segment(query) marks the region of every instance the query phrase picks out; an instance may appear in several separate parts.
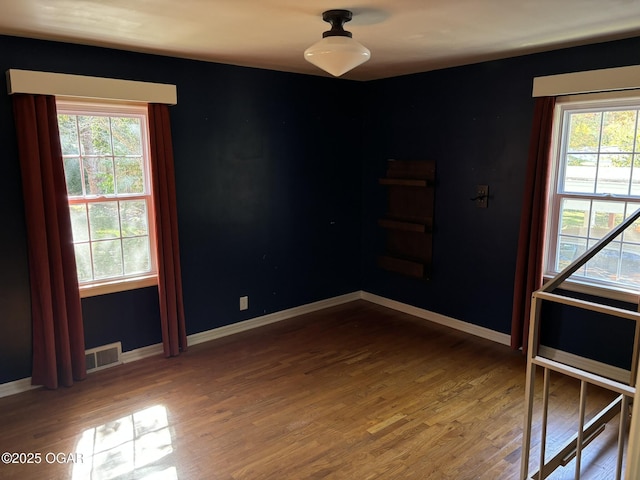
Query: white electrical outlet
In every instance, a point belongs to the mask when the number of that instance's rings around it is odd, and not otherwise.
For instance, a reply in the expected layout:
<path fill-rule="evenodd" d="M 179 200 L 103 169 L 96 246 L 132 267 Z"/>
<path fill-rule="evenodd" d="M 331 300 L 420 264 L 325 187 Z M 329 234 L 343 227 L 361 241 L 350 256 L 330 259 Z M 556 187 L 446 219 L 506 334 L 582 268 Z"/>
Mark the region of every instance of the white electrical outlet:
<path fill-rule="evenodd" d="M 248 308 L 248 296 L 242 296 L 244 297 L 240 297 L 239 306 L 241 311 L 243 310 L 247 310 Z"/>

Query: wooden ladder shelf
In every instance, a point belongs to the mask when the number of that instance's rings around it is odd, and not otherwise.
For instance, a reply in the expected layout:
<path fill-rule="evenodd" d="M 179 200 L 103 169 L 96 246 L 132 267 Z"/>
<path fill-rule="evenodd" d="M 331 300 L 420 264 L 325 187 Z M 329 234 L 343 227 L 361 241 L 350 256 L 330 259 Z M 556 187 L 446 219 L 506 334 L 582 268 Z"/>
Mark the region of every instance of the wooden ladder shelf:
<path fill-rule="evenodd" d="M 386 177 L 379 179 L 379 184 L 387 187 L 387 211 L 385 217 L 378 220 L 378 225 L 386 230 L 385 254 L 378 256 L 378 265 L 387 270 L 417 278 L 429 278 L 432 255 L 432 239 L 434 204 L 435 161 L 389 160 Z"/>

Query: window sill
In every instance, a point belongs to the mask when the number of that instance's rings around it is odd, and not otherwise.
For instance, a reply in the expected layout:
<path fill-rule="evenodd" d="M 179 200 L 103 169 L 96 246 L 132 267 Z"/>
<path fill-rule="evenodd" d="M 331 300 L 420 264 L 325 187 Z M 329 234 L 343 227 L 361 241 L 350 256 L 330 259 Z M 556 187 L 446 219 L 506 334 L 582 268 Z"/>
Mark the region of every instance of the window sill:
<path fill-rule="evenodd" d="M 81 298 L 85 298 L 107 294 L 131 290 L 157 285 L 158 283 L 157 275 L 151 275 L 143 277 L 138 277 L 131 279 L 119 279 L 117 280 L 83 286 L 79 288 Z"/>
<path fill-rule="evenodd" d="M 590 295 L 603 298 L 634 304 L 638 304 L 640 300 L 640 292 L 629 289 L 615 288 L 599 286 L 571 279 L 564 282 L 558 287 L 563 290 Z M 544 275 L 544 283 L 550 280 L 554 277 L 550 275 Z"/>

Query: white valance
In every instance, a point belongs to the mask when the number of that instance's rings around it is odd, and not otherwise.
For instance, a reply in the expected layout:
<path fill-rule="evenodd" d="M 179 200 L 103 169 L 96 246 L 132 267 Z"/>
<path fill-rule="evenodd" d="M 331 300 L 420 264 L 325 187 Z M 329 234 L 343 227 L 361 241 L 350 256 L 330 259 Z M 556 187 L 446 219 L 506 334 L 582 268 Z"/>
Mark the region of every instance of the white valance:
<path fill-rule="evenodd" d="M 67 74 L 10 69 L 7 73 L 8 94 L 22 93 L 52 95 L 59 97 L 68 97 L 109 101 L 117 101 L 147 103 L 156 103 L 172 105 L 177 104 L 177 91 L 175 85 L 116 79 Z"/>
<path fill-rule="evenodd" d="M 640 65 L 587 71 L 554 75 L 534 78 L 533 85 L 533 97 L 552 96 L 558 96 L 588 93 L 628 90 L 640 88 Z"/>

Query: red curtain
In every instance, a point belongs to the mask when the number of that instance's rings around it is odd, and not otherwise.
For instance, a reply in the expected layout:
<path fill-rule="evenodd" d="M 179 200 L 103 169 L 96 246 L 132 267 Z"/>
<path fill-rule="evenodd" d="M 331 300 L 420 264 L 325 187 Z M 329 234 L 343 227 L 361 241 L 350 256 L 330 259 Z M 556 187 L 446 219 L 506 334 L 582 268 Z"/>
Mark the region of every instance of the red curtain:
<path fill-rule="evenodd" d="M 74 380 L 80 380 L 86 377 L 83 324 L 63 164 L 58 129 L 55 98 L 51 96 L 14 94 L 13 102 L 21 167 L 27 229 L 31 296 L 33 351 L 32 383 L 54 389 L 60 385 L 71 386 Z"/>
<path fill-rule="evenodd" d="M 174 165 L 168 105 L 151 103 L 148 108 L 151 156 L 151 169 L 153 178 L 158 262 L 158 285 L 162 334 L 164 353 L 167 357 L 179 355 L 181 351 L 187 351 L 187 342 L 183 303 L 179 250 Z"/>
<path fill-rule="evenodd" d="M 514 298 L 512 316 L 511 347 L 515 349 L 521 348 L 526 352 L 528 341 L 529 318 L 532 293 L 541 287 L 543 280 L 543 250 L 545 234 L 550 165 L 550 151 L 552 135 L 552 126 L 555 103 L 555 97 L 541 97 L 536 99 L 523 198 L 514 288 Z"/>

